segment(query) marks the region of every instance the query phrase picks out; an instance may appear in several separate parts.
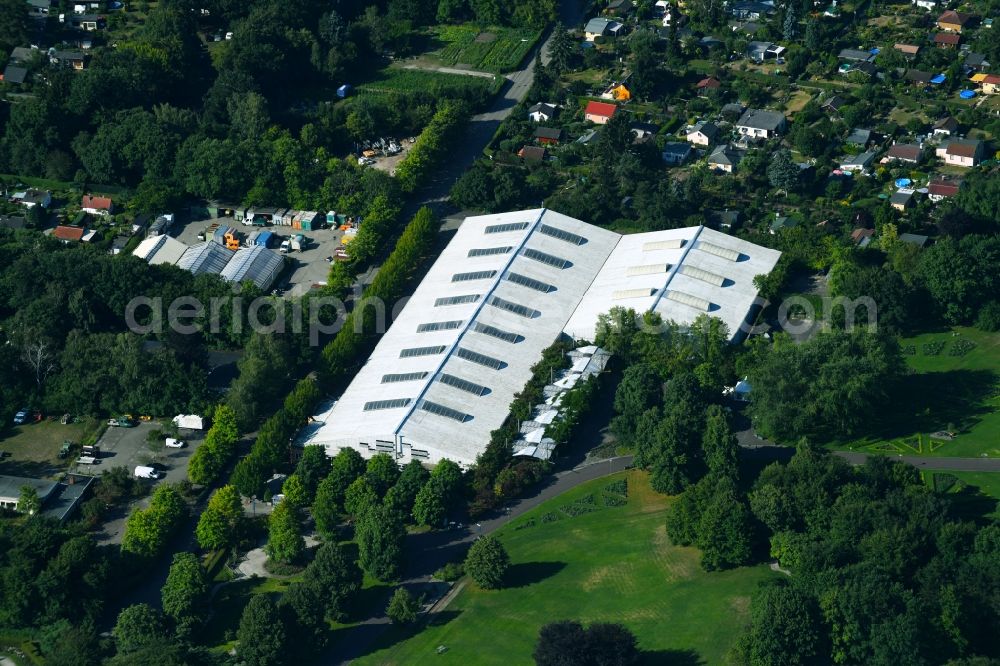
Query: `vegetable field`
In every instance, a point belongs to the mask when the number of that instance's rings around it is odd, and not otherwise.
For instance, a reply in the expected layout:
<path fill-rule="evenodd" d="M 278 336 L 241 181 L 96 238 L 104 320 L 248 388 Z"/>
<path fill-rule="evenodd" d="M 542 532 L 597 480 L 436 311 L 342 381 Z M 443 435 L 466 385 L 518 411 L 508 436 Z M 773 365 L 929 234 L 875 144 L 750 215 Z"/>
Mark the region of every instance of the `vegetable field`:
<path fill-rule="evenodd" d="M 472 26 L 439 26 L 431 29 L 431 35 L 442 47 L 427 54 L 446 66 L 465 65 L 478 70 L 500 73 L 516 69 L 537 41 L 541 33 L 537 30 L 508 28 L 490 28 L 484 31 Z"/>
<path fill-rule="evenodd" d="M 389 68 L 380 72 L 376 79 L 358 86 L 358 91 L 363 94 L 376 94 L 387 95 L 411 93 L 425 93 L 440 99 L 460 99 L 475 105 L 480 104 L 497 92 L 502 84 L 503 78 L 497 77 L 493 80 L 481 77 L 433 72 L 413 69 Z"/>

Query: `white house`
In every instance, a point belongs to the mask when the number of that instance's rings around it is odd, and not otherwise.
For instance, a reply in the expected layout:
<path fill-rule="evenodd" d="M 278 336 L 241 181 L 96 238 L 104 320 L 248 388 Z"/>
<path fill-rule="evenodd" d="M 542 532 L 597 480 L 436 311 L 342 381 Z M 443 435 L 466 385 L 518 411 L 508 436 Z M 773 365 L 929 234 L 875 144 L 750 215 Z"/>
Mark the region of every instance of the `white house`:
<path fill-rule="evenodd" d="M 736 126 L 739 133 L 752 138 L 772 138 L 778 136 L 786 128 L 786 121 L 784 115 L 778 112 L 764 110 L 748 109 L 737 122 Z"/>
<path fill-rule="evenodd" d="M 550 120 L 555 116 L 556 110 L 556 106 L 552 104 L 541 102 L 543 103 L 538 103 L 529 108 L 528 118 L 535 122 L 546 122 Z"/>
<path fill-rule="evenodd" d="M 936 156 L 942 159 L 945 164 L 969 168 L 978 166 L 982 160 L 985 150 L 984 144 L 981 140 L 969 139 L 955 139 L 942 143 L 936 150 Z"/>
<path fill-rule="evenodd" d="M 928 11 L 933 10 L 937 7 L 937 0 L 912 0 L 913 4 L 918 7 L 928 10 Z"/>
<path fill-rule="evenodd" d="M 714 123 L 708 122 L 703 122 L 695 125 L 690 128 L 686 135 L 687 141 L 695 145 L 708 146 L 714 142 L 719 133 L 719 129 Z"/>

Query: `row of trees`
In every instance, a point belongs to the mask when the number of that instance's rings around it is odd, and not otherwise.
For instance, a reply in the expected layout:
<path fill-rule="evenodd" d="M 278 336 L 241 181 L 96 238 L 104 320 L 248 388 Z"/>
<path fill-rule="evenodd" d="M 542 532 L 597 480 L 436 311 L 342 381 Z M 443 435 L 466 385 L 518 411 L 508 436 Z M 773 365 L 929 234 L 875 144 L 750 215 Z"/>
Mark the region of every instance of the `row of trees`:
<path fill-rule="evenodd" d="M 457 137 L 458 131 L 463 127 L 469 116 L 469 110 L 464 104 L 455 102 L 440 107 L 405 157 L 397 166 L 395 175 L 404 192 L 412 192 L 432 176 L 434 170 L 449 153 Z"/>
<path fill-rule="evenodd" d="M 152 496 L 148 508 L 136 508 L 127 519 L 121 545 L 122 551 L 146 558 L 152 558 L 161 553 L 170 538 L 188 515 L 189 510 L 186 502 L 176 486 L 163 483 L 157 487 Z"/>
<path fill-rule="evenodd" d="M 235 453 L 240 434 L 237 423 L 236 415 L 227 404 L 219 404 L 212 414 L 212 423 L 201 445 L 192 456 L 188 466 L 188 478 L 194 484 L 207 486 L 216 480 L 224 467 Z"/>

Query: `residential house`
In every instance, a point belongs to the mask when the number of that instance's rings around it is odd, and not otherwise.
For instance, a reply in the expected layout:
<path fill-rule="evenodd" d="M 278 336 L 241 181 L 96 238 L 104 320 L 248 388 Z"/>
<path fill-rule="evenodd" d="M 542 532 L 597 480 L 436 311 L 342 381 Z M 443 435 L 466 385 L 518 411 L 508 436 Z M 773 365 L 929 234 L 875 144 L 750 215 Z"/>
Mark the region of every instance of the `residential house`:
<path fill-rule="evenodd" d="M 706 77 L 698 82 L 695 87 L 698 95 L 702 96 L 708 93 L 709 91 L 719 89 L 721 86 L 721 82 L 713 77 Z"/>
<path fill-rule="evenodd" d="M 95 11 L 99 10 L 101 4 L 99 0 L 77 0 L 74 2 L 73 9 L 74 13 L 79 14 L 84 14 L 90 11 Z"/>
<path fill-rule="evenodd" d="M 81 202 L 81 211 L 91 214 L 106 216 L 113 213 L 113 203 L 111 197 L 102 197 L 90 195 L 83 195 Z"/>
<path fill-rule="evenodd" d="M 898 190 L 891 195 L 889 200 L 890 206 L 898 211 L 903 212 L 914 204 L 914 191 L 906 189 L 908 190 Z"/>
<path fill-rule="evenodd" d="M 633 122 L 630 124 L 630 128 L 635 137 L 634 143 L 643 143 L 651 139 L 660 128 L 656 125 L 651 123 L 641 122 Z"/>
<path fill-rule="evenodd" d="M 935 203 L 947 198 L 955 197 L 960 191 L 962 184 L 962 180 L 948 180 L 939 178 L 931 180 L 928 185 L 928 198 Z"/>
<path fill-rule="evenodd" d="M 981 163 L 985 152 L 985 145 L 983 141 L 976 139 L 950 139 L 940 145 L 936 151 L 937 157 L 943 159 L 945 164 L 969 168 L 977 166 Z"/>
<path fill-rule="evenodd" d="M 730 230 L 739 226 L 740 222 L 740 212 L 736 210 L 707 210 L 705 214 L 708 221 L 717 228 L 725 230 Z"/>
<path fill-rule="evenodd" d="M 909 233 L 903 233 L 898 236 L 898 240 L 902 242 L 915 245 L 922 248 L 927 244 L 929 237 L 924 235 Z"/>
<path fill-rule="evenodd" d="M 848 144 L 858 146 L 862 148 L 867 148 L 869 144 L 873 142 L 875 138 L 873 130 L 860 128 L 854 128 L 844 141 Z"/>
<path fill-rule="evenodd" d="M 824 101 L 821 108 L 834 112 L 839 112 L 840 109 L 848 102 L 843 96 L 835 95 Z"/>
<path fill-rule="evenodd" d="M 852 231 L 851 236 L 854 243 L 860 248 L 865 248 L 872 242 L 875 232 L 873 229 L 857 228 Z"/>
<path fill-rule="evenodd" d="M 733 3 L 729 10 L 731 15 L 735 18 L 742 20 L 758 20 L 769 16 L 775 13 L 775 7 L 773 3 L 758 2 L 751 0 Z"/>
<path fill-rule="evenodd" d="M 593 42 L 599 37 L 616 37 L 623 33 L 624 25 L 618 22 L 610 19 L 601 17 L 597 17 L 589 20 L 584 29 L 585 37 L 586 41 Z"/>
<path fill-rule="evenodd" d="M 911 82 L 923 85 L 928 84 L 934 75 L 929 72 L 913 69 L 907 69 L 904 74 L 905 79 Z"/>
<path fill-rule="evenodd" d="M 770 42 L 758 41 L 751 41 L 747 47 L 747 57 L 756 62 L 763 62 L 769 59 L 775 59 L 782 56 L 786 49 L 782 46 Z"/>
<path fill-rule="evenodd" d="M 76 242 L 80 242 L 85 234 L 86 230 L 81 227 L 75 227 L 63 225 L 58 225 L 52 233 L 52 237 L 65 243 Z"/>
<path fill-rule="evenodd" d="M 28 10 L 30 16 L 35 17 L 44 17 L 48 16 L 53 3 L 49 0 L 27 0 Z"/>
<path fill-rule="evenodd" d="M 633 0 L 611 0 L 605 10 L 606 15 L 607 14 L 618 16 L 624 16 L 631 12 L 634 8 Z"/>
<path fill-rule="evenodd" d="M 0 78 L 3 82 L 16 85 L 24 84 L 28 76 L 28 71 L 26 68 L 13 64 L 8 64 L 5 68 L 2 75 Z"/>
<path fill-rule="evenodd" d="M 840 164 L 840 170 L 848 172 L 862 172 L 868 169 L 874 160 L 875 154 L 869 151 L 866 151 L 859 154 L 847 157 L 842 160 Z"/>
<path fill-rule="evenodd" d="M 32 208 L 37 205 L 43 208 L 48 208 L 52 202 L 51 192 L 34 189 L 29 189 L 25 191 L 14 193 L 11 198 L 16 203 L 18 203 L 28 208 Z"/>
<path fill-rule="evenodd" d="M 688 143 L 676 142 L 667 142 L 664 146 L 661 154 L 663 161 L 670 165 L 680 165 L 687 161 L 693 153 L 693 149 Z"/>
<path fill-rule="evenodd" d="M 719 134 L 719 128 L 714 123 L 708 122 L 701 122 L 691 127 L 686 135 L 687 141 L 696 145 L 707 146 L 713 143 Z"/>
<path fill-rule="evenodd" d="M 49 58 L 50 63 L 54 65 L 59 65 L 79 71 L 85 69 L 85 55 L 82 51 L 70 50 L 55 50 L 50 51 Z"/>
<path fill-rule="evenodd" d="M 851 62 L 871 62 L 875 60 L 875 55 L 869 51 L 845 48 L 840 51 L 838 55 L 839 59 Z"/>
<path fill-rule="evenodd" d="M 547 122 L 554 118 L 556 111 L 556 107 L 554 104 L 544 103 L 538 103 L 529 108 L 528 115 L 529 119 L 535 122 Z"/>
<path fill-rule="evenodd" d="M 519 150 L 518 155 L 521 158 L 526 162 L 543 162 L 547 155 L 547 152 L 545 148 L 540 146 L 531 146 L 525 145 Z"/>
<path fill-rule="evenodd" d="M 617 106 L 613 104 L 594 101 L 590 101 L 585 108 L 585 120 L 602 125 L 607 123 L 613 116 L 617 110 Z"/>
<path fill-rule="evenodd" d="M 739 133 L 752 138 L 772 138 L 778 136 L 786 128 L 786 120 L 783 114 L 772 111 L 753 109 L 748 109 L 737 122 L 736 126 Z"/>
<path fill-rule="evenodd" d="M 39 50 L 27 47 L 16 47 L 12 49 L 9 58 L 9 62 L 14 63 L 26 63 L 33 59 Z"/>
<path fill-rule="evenodd" d="M 912 0 L 913 4 L 921 8 L 931 11 L 935 9 L 937 5 L 937 0 Z"/>
<path fill-rule="evenodd" d="M 799 225 L 798 220 L 776 213 L 775 218 L 772 222 L 769 230 L 772 235 L 775 235 L 779 231 L 786 228 L 793 228 Z"/>
<path fill-rule="evenodd" d="M 71 15 L 68 17 L 61 16 L 61 21 L 65 22 L 67 18 L 70 25 L 74 28 L 86 31 L 95 31 L 104 29 L 106 25 L 106 21 L 103 16 L 91 14 L 82 14 L 78 15 Z"/>
<path fill-rule="evenodd" d="M 962 33 L 963 29 L 969 27 L 974 17 L 973 15 L 959 12 L 951 10 L 947 10 L 940 15 L 937 20 L 937 25 L 941 30 L 958 33 Z"/>
<path fill-rule="evenodd" d="M 601 95 L 602 98 L 607 99 L 612 99 L 618 101 L 627 101 L 631 99 L 631 93 L 627 87 L 622 83 L 612 85 L 612 86 Z"/>
<path fill-rule="evenodd" d="M 896 50 L 901 52 L 908 60 L 918 55 L 920 47 L 915 45 L 900 43 L 896 43 L 893 48 Z"/>
<path fill-rule="evenodd" d="M 733 173 L 743 156 L 743 152 L 727 145 L 718 145 L 708 157 L 708 164 L 711 169 L 728 173 Z"/>
<path fill-rule="evenodd" d="M 533 137 L 539 144 L 548 145 L 556 145 L 561 141 L 563 132 L 560 128 L 538 127 L 535 131 Z"/>
<path fill-rule="evenodd" d="M 961 35 L 956 33 L 939 32 L 934 35 L 933 43 L 939 48 L 945 48 L 952 49 L 957 48 L 961 40 Z"/>
<path fill-rule="evenodd" d="M 898 143 L 891 146 L 882 162 L 897 161 L 910 164 L 918 164 L 922 159 L 922 151 L 921 147 L 915 144 L 900 144 Z"/>
<path fill-rule="evenodd" d="M 959 123 L 953 116 L 947 116 L 935 122 L 932 129 L 935 136 L 950 136 L 956 134 L 959 129 Z"/>
<path fill-rule="evenodd" d="M 984 54 L 969 51 L 966 55 L 964 63 L 970 70 L 985 73 L 991 68 L 991 63 L 986 58 Z"/>
<path fill-rule="evenodd" d="M 869 77 L 875 76 L 877 73 L 877 68 L 873 62 L 859 62 L 851 65 L 849 72 L 850 73 L 858 72 Z"/>
<path fill-rule="evenodd" d="M 1000 93 L 1000 75 L 988 74 L 983 79 L 981 82 L 981 90 L 984 94 L 988 94 L 990 95 Z"/>

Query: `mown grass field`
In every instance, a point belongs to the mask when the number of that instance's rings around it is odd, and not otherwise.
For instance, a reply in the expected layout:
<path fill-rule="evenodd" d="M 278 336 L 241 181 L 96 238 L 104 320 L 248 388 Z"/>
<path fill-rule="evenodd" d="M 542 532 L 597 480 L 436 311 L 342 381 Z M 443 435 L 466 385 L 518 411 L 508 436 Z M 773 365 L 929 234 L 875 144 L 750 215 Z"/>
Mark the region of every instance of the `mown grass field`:
<path fill-rule="evenodd" d="M 361 664 L 532 664 L 531 655 L 541 625 L 554 620 L 575 619 L 587 623 L 602 621 L 623 623 L 636 633 L 647 663 L 721 663 L 746 620 L 751 593 L 759 583 L 775 575 L 765 565 L 724 572 L 707 573 L 700 569 L 697 549 L 674 547 L 665 534 L 664 519 L 671 500 L 650 490 L 645 472 L 631 471 L 580 486 L 517 519 L 498 533 L 510 553 L 513 564 L 507 589 L 485 592 L 470 582 L 438 617 L 418 634 L 395 628 L 382 639 L 381 648 L 357 662 Z M 628 500 L 606 488 L 620 478 L 628 481 Z M 438 646 L 445 646 L 447 651 L 437 655 Z"/>
<path fill-rule="evenodd" d="M 872 453 L 961 457 L 1000 456 L 1000 334 L 983 332 L 975 329 L 955 327 L 955 329 L 919 335 L 901 340 L 907 365 L 916 372 L 903 382 L 902 393 L 895 398 L 889 415 L 880 416 L 880 422 L 868 437 L 837 446 Z M 951 440 L 931 438 L 931 433 L 951 430 L 956 436 Z"/>
<path fill-rule="evenodd" d="M 923 475 L 925 483 L 931 488 L 944 493 L 952 500 L 960 514 L 971 519 L 982 517 L 1000 520 L 1000 472 L 925 472 Z"/>
<path fill-rule="evenodd" d="M 67 467 L 77 456 L 71 456 L 65 459 L 59 459 L 58 454 L 63 442 L 67 440 L 79 443 L 89 434 L 97 430 L 97 422 L 61 425 L 58 420 L 46 420 L 39 422 L 12 427 L 0 440 L 0 450 L 9 454 L 0 461 L 0 473 L 21 476 L 46 475 L 51 467 Z"/>

